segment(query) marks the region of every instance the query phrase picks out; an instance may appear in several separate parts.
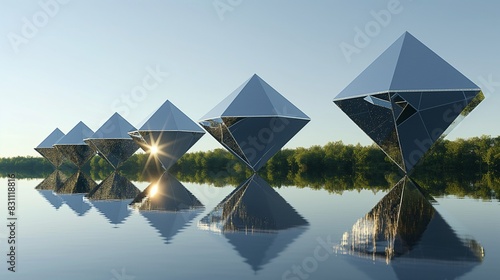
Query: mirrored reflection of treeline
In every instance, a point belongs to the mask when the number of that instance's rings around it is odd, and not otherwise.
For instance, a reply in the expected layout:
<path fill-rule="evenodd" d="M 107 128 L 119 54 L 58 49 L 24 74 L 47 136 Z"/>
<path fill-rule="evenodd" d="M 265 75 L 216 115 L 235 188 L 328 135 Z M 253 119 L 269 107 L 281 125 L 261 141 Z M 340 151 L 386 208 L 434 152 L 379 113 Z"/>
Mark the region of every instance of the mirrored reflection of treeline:
<path fill-rule="evenodd" d="M 332 192 L 341 193 L 345 190 L 360 189 L 385 190 L 393 186 L 400 178 L 399 171 L 391 161 L 385 157 L 384 153 L 375 146 L 346 145 L 339 141 L 329 143 L 323 146 L 314 146 L 307 148 L 284 149 L 274 156 L 258 173 L 274 187 L 291 185 L 316 189 L 325 189 Z M 489 199 L 500 191 L 500 137 L 483 136 L 466 139 L 459 139 L 452 141 L 445 140 L 437 144 L 425 158 L 424 163 L 418 166 L 412 176 L 433 195 L 451 194 Z M 181 181 L 210 184 L 217 186 L 238 185 L 251 175 L 251 171 L 229 153 L 221 148 L 212 151 L 187 153 L 169 171 Z M 19 178 L 42 178 L 50 174 L 53 168 L 45 159 L 33 157 L 0 158 L 0 176 L 14 171 Z M 135 154 L 120 168 L 120 172 L 135 181 L 150 181 L 160 170 L 153 161 L 148 161 L 148 154 Z M 103 180 L 112 170 L 111 166 L 102 158 L 96 156 L 83 167 L 84 171 L 89 172 L 95 180 Z M 68 163 L 64 163 L 61 169 L 71 171 L 75 168 Z"/>

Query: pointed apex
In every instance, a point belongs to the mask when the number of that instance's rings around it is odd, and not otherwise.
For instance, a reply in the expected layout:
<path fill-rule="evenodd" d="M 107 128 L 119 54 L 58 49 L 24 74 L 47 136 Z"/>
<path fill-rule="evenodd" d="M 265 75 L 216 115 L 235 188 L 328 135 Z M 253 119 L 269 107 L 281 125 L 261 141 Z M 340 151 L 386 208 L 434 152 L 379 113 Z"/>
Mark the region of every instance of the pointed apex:
<path fill-rule="evenodd" d="M 234 117 L 261 117 L 278 116 L 305 119 L 309 120 L 309 117 L 306 115 L 256 74 L 253 74 L 251 78 L 246 81 L 221 102 L 212 109 L 212 110 L 200 119 L 203 120 L 229 116 Z"/>
<path fill-rule="evenodd" d="M 83 140 L 93 135 L 94 133 L 90 128 L 81 121 L 54 145 L 87 145 Z"/>
<path fill-rule="evenodd" d="M 89 138 L 96 139 L 94 138 L 113 139 L 130 139 L 128 132 L 136 130 L 132 125 L 119 114 L 115 112 L 92 136 Z"/>
<path fill-rule="evenodd" d="M 173 104 L 168 100 L 167 100 L 140 126 L 139 130 L 144 131 L 180 131 L 193 132 L 204 133 L 204 130 L 193 121 Z"/>
<path fill-rule="evenodd" d="M 349 98 L 391 91 L 446 91 L 469 90 L 478 90 L 479 87 L 408 32 L 405 32 L 342 91 L 336 96 L 335 100 L 339 100 Z"/>
<path fill-rule="evenodd" d="M 57 128 L 53 130 L 53 132 L 46 137 L 36 148 L 52 148 L 53 145 L 58 142 L 61 138 L 65 136 L 65 135 L 62 131 Z"/>

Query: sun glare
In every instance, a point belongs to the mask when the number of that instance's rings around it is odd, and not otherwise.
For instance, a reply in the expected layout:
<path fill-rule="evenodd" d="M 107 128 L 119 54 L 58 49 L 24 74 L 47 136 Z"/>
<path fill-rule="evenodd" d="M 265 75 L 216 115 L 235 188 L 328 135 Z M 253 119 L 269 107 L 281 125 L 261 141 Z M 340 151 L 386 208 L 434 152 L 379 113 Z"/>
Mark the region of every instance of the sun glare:
<path fill-rule="evenodd" d="M 157 154 L 158 152 L 158 147 L 156 145 L 152 145 L 154 146 L 151 146 L 150 150 L 151 154 Z"/>
<path fill-rule="evenodd" d="M 149 192 L 149 197 L 152 197 L 157 193 L 158 189 L 158 185 L 156 184 L 152 186 L 150 191 Z"/>

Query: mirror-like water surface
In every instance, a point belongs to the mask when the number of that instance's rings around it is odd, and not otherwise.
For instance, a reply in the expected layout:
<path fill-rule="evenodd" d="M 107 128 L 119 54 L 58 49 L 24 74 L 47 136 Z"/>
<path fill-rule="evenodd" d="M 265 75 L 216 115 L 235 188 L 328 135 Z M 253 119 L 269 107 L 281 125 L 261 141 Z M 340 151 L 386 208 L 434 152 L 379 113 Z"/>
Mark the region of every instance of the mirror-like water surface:
<path fill-rule="evenodd" d="M 243 184 L 238 189 L 232 186 L 218 187 L 188 183 L 181 184 L 198 199 L 204 206 L 180 211 L 145 211 L 127 206 L 132 200 L 89 200 L 78 194 L 57 194 L 50 190 L 34 190 L 43 179 L 17 180 L 17 261 L 15 273 L 7 271 L 7 263 L 1 262 L 0 279 L 274 279 L 454 279 L 490 279 L 499 273 L 500 245 L 499 200 L 488 201 L 450 196 L 436 197 L 432 201 L 411 184 L 401 185 L 386 191 L 357 190 L 334 194 L 326 191 L 292 187 L 273 188 L 269 193 L 260 177 L 256 182 L 261 185 Z M 0 217 L 7 223 L 7 188 L 0 188 Z M 0 253 L 7 259 L 7 227 L 3 225 L 0 234 Z M 148 186 L 148 182 L 133 182 L 142 191 Z"/>

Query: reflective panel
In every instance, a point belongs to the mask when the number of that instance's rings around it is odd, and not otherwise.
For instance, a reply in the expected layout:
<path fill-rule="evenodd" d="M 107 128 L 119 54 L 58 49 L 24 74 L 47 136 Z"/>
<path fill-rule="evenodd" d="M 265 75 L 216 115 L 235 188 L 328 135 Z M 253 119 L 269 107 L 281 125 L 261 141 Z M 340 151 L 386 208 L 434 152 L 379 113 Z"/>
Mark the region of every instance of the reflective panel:
<path fill-rule="evenodd" d="M 84 194 L 95 188 L 97 185 L 97 183 L 91 179 L 89 175 L 86 174 L 79 170 L 65 181 L 63 185 L 54 189 L 57 194 L 75 194 L 80 193 Z"/>
<path fill-rule="evenodd" d="M 199 122 L 212 136 L 233 154 L 253 170 L 257 171 L 277 152 L 299 131 L 310 121 L 308 117 L 258 76 L 254 75 L 202 118 Z"/>
<path fill-rule="evenodd" d="M 138 188 L 126 178 L 117 172 L 113 172 L 105 179 L 98 185 L 89 192 L 86 197 L 91 200 L 98 200 L 121 199 L 132 199 L 136 197 L 140 192 Z"/>
<path fill-rule="evenodd" d="M 405 33 L 335 98 L 334 102 L 343 111 L 406 173 L 410 173 L 432 146 L 440 139 L 446 136 L 457 123 L 478 104 L 482 101 L 482 94 L 480 89 L 473 83 L 445 61 L 408 33 Z M 377 73 L 382 70 L 385 74 Z M 390 77 L 386 75 L 392 73 Z M 381 74 L 384 78 L 380 79 Z"/>
<path fill-rule="evenodd" d="M 67 177 L 64 173 L 57 169 L 56 169 L 47 177 L 39 184 L 36 187 L 36 189 L 43 190 L 54 190 L 60 188 L 64 183 L 67 179 Z"/>
<path fill-rule="evenodd" d="M 141 148 L 146 152 L 150 153 L 162 163 L 164 169 L 167 170 L 176 163 L 178 159 L 184 155 L 203 135 L 204 133 L 180 131 L 139 131 L 140 138 L 132 137 Z M 155 151 L 151 152 L 153 148 Z"/>
<path fill-rule="evenodd" d="M 95 151 L 90 145 L 84 144 L 86 145 L 55 145 L 56 149 L 60 152 L 69 160 L 79 168 L 80 168 L 95 155 Z"/>
<path fill-rule="evenodd" d="M 354 224 L 351 230 L 345 233 L 340 244 L 334 248 L 338 253 L 358 257 L 363 259 L 379 261 L 390 264 L 400 279 L 415 279 L 418 274 L 418 279 L 454 279 L 469 271 L 484 259 L 484 250 L 480 244 L 469 236 L 459 236 L 427 199 L 421 188 L 412 180 L 405 176 L 380 201 L 372 210 Z"/>
<path fill-rule="evenodd" d="M 95 149 L 98 153 L 116 169 L 134 153 L 140 147 L 129 137 L 128 132 L 136 130 L 133 126 L 120 115 L 118 113 L 114 113 L 91 137 L 83 141 Z"/>

